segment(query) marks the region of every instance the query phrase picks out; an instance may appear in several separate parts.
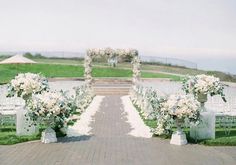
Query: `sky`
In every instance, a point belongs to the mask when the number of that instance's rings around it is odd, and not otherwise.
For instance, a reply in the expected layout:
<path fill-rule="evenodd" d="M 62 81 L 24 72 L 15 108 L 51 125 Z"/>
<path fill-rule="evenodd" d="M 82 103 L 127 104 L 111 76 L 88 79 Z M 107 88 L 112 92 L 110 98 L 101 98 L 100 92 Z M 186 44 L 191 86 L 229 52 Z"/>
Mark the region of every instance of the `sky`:
<path fill-rule="evenodd" d="M 236 59 L 236 0 L 0 0 L 0 51 L 69 51 L 80 52 L 93 47 L 136 48 L 143 55 L 151 55 L 187 59 L 194 61 L 204 58 L 211 59 Z"/>

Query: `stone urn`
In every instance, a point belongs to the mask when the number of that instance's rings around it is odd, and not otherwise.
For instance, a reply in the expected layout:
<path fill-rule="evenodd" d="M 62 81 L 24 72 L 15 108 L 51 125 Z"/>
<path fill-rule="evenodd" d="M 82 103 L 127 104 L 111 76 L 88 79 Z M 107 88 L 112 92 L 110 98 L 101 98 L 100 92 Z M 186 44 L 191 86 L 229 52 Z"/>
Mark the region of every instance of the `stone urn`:
<path fill-rule="evenodd" d="M 182 130 L 182 126 L 184 122 L 184 120 L 182 119 L 176 119 L 175 121 L 177 129 L 172 135 L 171 139 L 170 144 L 179 145 L 186 145 L 187 143 L 186 135 Z"/>
<path fill-rule="evenodd" d="M 197 95 L 197 100 L 200 102 L 202 111 L 205 112 L 206 110 L 205 106 L 205 102 L 207 102 L 207 94 L 201 93 Z"/>
<path fill-rule="evenodd" d="M 47 119 L 49 120 L 44 120 L 45 124 L 47 128 L 42 132 L 41 138 L 41 142 L 44 143 L 53 143 L 57 142 L 56 132 L 52 129 L 52 126 L 54 123 L 53 119 Z"/>

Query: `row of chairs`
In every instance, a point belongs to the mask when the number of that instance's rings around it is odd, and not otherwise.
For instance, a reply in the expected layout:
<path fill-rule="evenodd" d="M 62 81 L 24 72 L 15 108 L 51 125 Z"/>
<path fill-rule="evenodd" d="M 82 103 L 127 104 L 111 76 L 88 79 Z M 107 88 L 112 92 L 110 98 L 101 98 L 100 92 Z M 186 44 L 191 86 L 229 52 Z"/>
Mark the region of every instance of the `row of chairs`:
<path fill-rule="evenodd" d="M 1 97 L 0 100 L 0 126 L 13 125 L 15 125 L 16 121 L 16 111 L 17 107 L 24 105 L 24 100 L 20 98 L 15 97 L 11 98 Z"/>
<path fill-rule="evenodd" d="M 226 135 L 230 135 L 232 128 L 232 127 L 236 127 L 236 97 L 232 95 L 226 95 L 227 102 L 226 103 L 222 101 L 222 99 L 218 96 L 216 96 L 209 98 L 207 104 L 206 102 L 206 107 L 214 112 L 215 112 L 216 119 L 216 123 L 219 127 L 223 128 Z"/>

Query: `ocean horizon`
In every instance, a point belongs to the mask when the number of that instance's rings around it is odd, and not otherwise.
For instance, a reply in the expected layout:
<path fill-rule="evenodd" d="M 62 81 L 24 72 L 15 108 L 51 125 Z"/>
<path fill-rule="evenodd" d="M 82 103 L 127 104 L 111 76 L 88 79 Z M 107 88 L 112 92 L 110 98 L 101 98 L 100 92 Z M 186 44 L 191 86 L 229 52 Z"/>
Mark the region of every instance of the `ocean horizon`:
<path fill-rule="evenodd" d="M 202 59 L 198 59 L 191 62 L 193 62 L 197 63 L 197 68 L 200 69 L 212 71 L 219 71 L 236 75 L 236 59 L 230 58 L 200 58 Z"/>

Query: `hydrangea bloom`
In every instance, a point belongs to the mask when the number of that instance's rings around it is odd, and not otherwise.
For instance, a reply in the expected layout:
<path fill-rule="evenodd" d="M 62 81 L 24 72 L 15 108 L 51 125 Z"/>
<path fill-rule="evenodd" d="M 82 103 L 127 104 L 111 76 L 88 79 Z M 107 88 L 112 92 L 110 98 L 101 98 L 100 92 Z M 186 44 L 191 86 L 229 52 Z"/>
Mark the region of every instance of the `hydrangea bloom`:
<path fill-rule="evenodd" d="M 19 97 L 26 99 L 32 95 L 33 94 L 37 94 L 42 92 L 43 91 L 48 90 L 48 82 L 46 78 L 38 74 L 28 73 L 21 73 L 23 74 L 18 74 L 10 83 L 8 86 L 8 96 L 13 96 L 17 95 Z"/>
<path fill-rule="evenodd" d="M 40 94 L 36 94 L 32 96 L 32 99 L 28 106 L 29 108 L 29 114 L 34 121 L 46 121 L 50 120 L 57 125 L 57 126 L 62 127 L 68 122 L 71 115 L 76 109 L 76 107 L 74 103 L 74 100 L 61 91 L 62 92 L 51 91 L 47 91 Z"/>
<path fill-rule="evenodd" d="M 195 98 L 196 97 L 200 94 L 209 94 L 212 96 L 217 95 L 221 95 L 222 99 L 226 102 L 225 96 L 223 92 L 224 88 L 224 86 L 220 81 L 220 79 L 213 76 L 210 76 L 202 74 L 203 75 L 199 75 L 191 77 L 187 77 L 183 82 L 183 89 L 187 94 L 190 93 L 194 94 Z"/>

